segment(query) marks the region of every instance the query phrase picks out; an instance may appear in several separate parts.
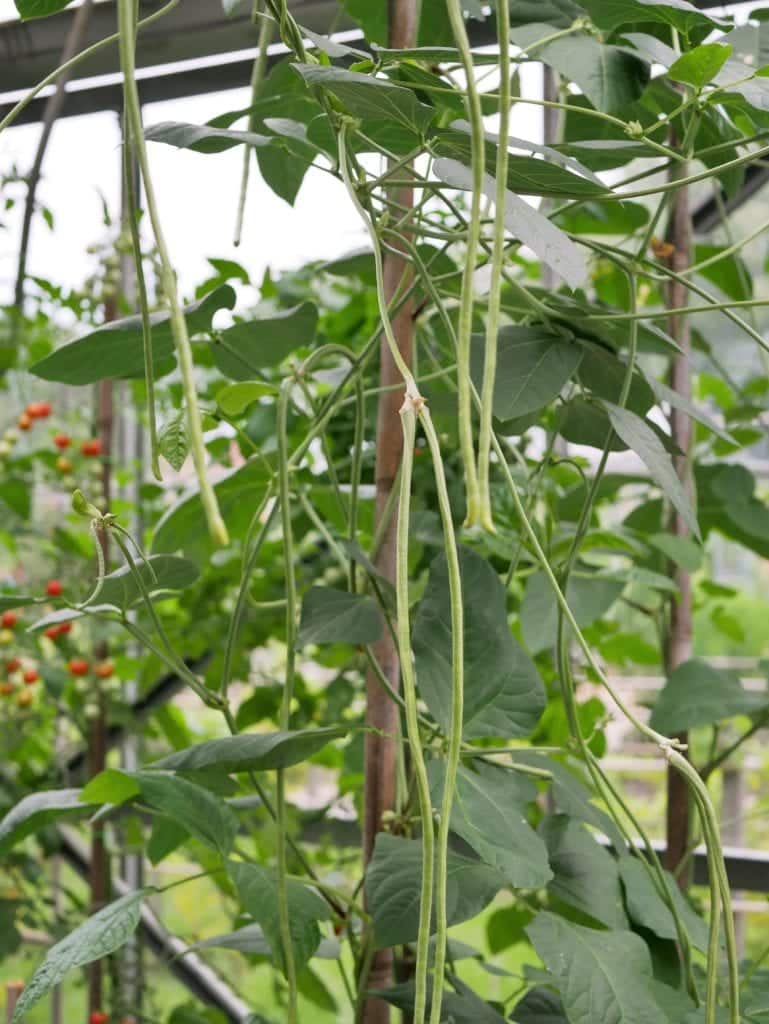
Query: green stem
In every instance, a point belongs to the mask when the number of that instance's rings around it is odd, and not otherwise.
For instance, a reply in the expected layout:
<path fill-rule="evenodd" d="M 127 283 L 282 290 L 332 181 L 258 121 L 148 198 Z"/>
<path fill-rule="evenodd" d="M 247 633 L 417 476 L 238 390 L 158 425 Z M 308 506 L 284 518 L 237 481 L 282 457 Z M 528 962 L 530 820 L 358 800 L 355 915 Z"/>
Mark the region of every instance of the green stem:
<path fill-rule="evenodd" d="M 466 491 L 466 525 L 471 526 L 478 522 L 481 510 L 481 499 L 473 438 L 470 363 L 473 312 L 474 276 L 480 238 L 481 203 L 484 192 L 485 138 L 480 98 L 475 79 L 475 71 L 460 0 L 447 0 L 446 7 L 453 34 L 466 79 L 466 110 L 471 129 L 471 155 L 472 189 L 458 323 L 457 373 L 458 395 L 458 425 Z"/>
<path fill-rule="evenodd" d="M 271 19 L 264 17 L 261 21 L 257 45 L 258 51 L 252 70 L 250 103 L 252 107 L 256 104 L 267 64 L 267 50 L 272 38 L 274 23 Z M 251 164 L 254 157 L 251 146 L 244 146 L 241 182 L 233 244 L 238 247 L 241 242 Z M 252 12 L 252 22 L 257 23 L 261 6 L 260 0 L 254 0 Z M 248 130 L 253 133 L 256 129 L 256 115 L 251 111 L 248 122 Z"/>
<path fill-rule="evenodd" d="M 182 387 L 186 409 L 190 447 L 208 528 L 215 542 L 224 546 L 228 543 L 227 529 L 221 516 L 213 487 L 207 475 L 205 448 L 200 414 L 197 399 L 192 351 L 183 310 L 179 301 L 176 280 L 162 228 L 145 146 L 139 97 L 135 77 L 136 0 L 118 0 L 121 67 L 124 78 L 124 101 L 143 181 L 148 213 L 152 226 L 161 266 L 162 283 L 170 308 L 171 327 L 182 380 Z"/>
<path fill-rule="evenodd" d="M 510 111 L 510 41 L 509 36 L 510 0 L 497 0 L 497 24 L 499 48 L 500 105 L 495 176 L 495 216 L 491 260 L 491 271 L 486 326 L 484 365 L 481 395 L 481 407 L 478 452 L 478 470 L 481 525 L 490 532 L 495 532 L 490 493 L 490 457 L 494 391 L 496 378 L 498 337 L 505 248 L 505 222 Z M 563 33 L 557 33 L 554 37 L 569 33 L 570 29 Z"/>
<path fill-rule="evenodd" d="M 285 572 L 286 608 L 286 661 L 285 680 L 279 719 L 281 731 L 289 731 L 295 665 L 297 599 L 293 545 L 293 536 L 289 481 L 287 418 L 291 380 L 285 380 L 281 386 L 278 408 L 279 497 Z M 288 1005 L 287 1024 L 298 1024 L 297 975 L 291 934 L 287 884 L 285 771 L 281 768 L 277 770 L 277 824 L 278 828 L 277 871 L 277 896 L 280 930 L 285 972 L 288 985 Z"/>
<path fill-rule="evenodd" d="M 452 664 L 451 710 L 443 792 L 440 813 L 436 853 L 435 880 L 435 907 L 436 927 L 434 949 L 434 966 L 430 1024 L 439 1024 L 440 1020 L 447 941 L 448 921 L 447 901 L 449 833 L 458 766 L 460 761 L 463 729 L 464 689 L 464 621 L 461 578 L 457 545 L 449 497 L 438 437 L 427 406 L 422 406 L 419 413 L 431 453 L 444 535 L 444 544 L 447 562 L 451 614 Z"/>

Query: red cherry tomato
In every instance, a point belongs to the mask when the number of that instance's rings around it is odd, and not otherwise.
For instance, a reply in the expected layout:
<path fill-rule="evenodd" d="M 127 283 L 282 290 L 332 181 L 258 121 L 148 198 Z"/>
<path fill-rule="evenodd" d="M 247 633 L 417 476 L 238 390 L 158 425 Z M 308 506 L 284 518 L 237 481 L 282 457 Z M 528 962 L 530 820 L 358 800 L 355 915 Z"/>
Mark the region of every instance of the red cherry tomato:
<path fill-rule="evenodd" d="M 62 635 L 68 634 L 72 629 L 72 622 L 67 621 L 60 624 L 57 628 L 58 633 Z"/>
<path fill-rule="evenodd" d="M 15 657 L 7 662 L 5 667 L 8 673 L 12 673 L 18 671 L 21 666 L 21 662 L 19 658 Z"/>
<path fill-rule="evenodd" d="M 46 594 L 50 597 L 56 597 L 61 596 L 63 589 L 63 584 L 58 580 L 52 579 L 48 581 L 46 588 Z"/>
<path fill-rule="evenodd" d="M 58 626 L 50 626 L 44 630 L 44 636 L 49 639 L 53 641 L 57 639 L 60 631 Z"/>
<path fill-rule="evenodd" d="M 71 444 L 71 439 L 68 435 L 59 433 L 55 435 L 53 439 L 54 445 L 62 451 L 68 448 Z"/>
<path fill-rule="evenodd" d="M 29 669 L 23 673 L 23 680 L 25 684 L 31 685 L 39 681 L 39 675 L 37 671 L 33 669 Z"/>
<path fill-rule="evenodd" d="M 25 412 L 18 417 L 17 424 L 20 429 L 25 431 L 29 430 L 32 425 L 32 418 Z"/>
<path fill-rule="evenodd" d="M 109 1015 L 101 1011 L 92 1011 L 89 1016 L 89 1024 L 108 1024 L 109 1019 Z"/>
<path fill-rule="evenodd" d="M 102 451 L 102 442 L 98 439 L 92 439 L 82 442 L 80 450 L 83 455 L 89 457 L 95 457 L 101 455 Z"/>
<path fill-rule="evenodd" d="M 0 623 L 2 627 L 11 629 L 14 628 L 18 620 L 18 617 L 16 613 L 12 611 L 5 611 L 0 618 Z"/>
<path fill-rule="evenodd" d="M 111 677 L 114 673 L 114 667 L 113 663 L 109 661 L 105 661 L 96 665 L 94 669 L 94 674 L 99 678 L 106 679 Z"/>
<path fill-rule="evenodd" d="M 14 691 L 14 686 L 9 682 L 5 682 L 0 685 L 0 693 L 4 696 L 10 696 Z"/>
<path fill-rule="evenodd" d="M 72 675 L 81 677 L 87 675 L 89 671 L 89 665 L 87 661 L 83 659 L 76 658 L 70 660 L 68 663 L 68 667 L 69 671 Z"/>

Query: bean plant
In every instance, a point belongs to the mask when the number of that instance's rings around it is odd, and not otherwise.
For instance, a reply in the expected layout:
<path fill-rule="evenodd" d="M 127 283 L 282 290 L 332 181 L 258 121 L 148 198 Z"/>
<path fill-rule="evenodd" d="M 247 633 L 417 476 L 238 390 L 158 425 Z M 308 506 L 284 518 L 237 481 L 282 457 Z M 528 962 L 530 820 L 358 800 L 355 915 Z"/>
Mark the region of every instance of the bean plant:
<path fill-rule="evenodd" d="M 153 867 L 181 850 L 200 867 L 182 884 L 214 887 L 233 927 L 203 944 L 270 959 L 281 1016 L 255 1004 L 253 1020 L 300 1021 L 330 1002 L 339 1021 L 386 1022 L 393 1006 L 415 1024 L 465 1021 L 590 1024 L 735 1024 L 766 1019 L 763 956 L 741 963 L 711 781 L 742 743 L 769 721 L 769 697 L 691 653 L 691 604 L 710 607 L 712 628 L 734 637 L 729 589 L 712 574 L 705 543 L 716 534 L 764 558 L 769 554 L 769 513 L 742 454 L 763 441 L 768 349 L 750 257 L 767 224 L 735 237 L 726 211 L 768 154 L 767 8 L 741 24 L 682 0 L 495 0 L 424 0 L 414 8 L 372 0 L 342 4 L 363 31 L 357 43 L 310 32 L 283 0 L 253 4 L 260 45 L 248 105 L 204 123 L 143 124 L 135 71 L 144 26 L 168 14 L 176 0 L 140 20 L 136 0 L 116 0 L 118 32 L 67 61 L 67 71 L 98 48 L 118 45 L 124 84 L 123 139 L 127 209 L 110 243 L 137 286 L 117 286 L 115 317 L 40 280 L 28 306 L 4 312 L 17 337 L 5 379 L 37 399 L 3 441 L 0 497 L 19 529 L 31 530 L 35 512 L 19 496 L 33 479 L 69 496 L 72 512 L 42 532 L 46 562 L 0 594 L 7 658 L 3 727 L 11 757 L 4 773 L 0 849 L 16 895 L 0 905 L 9 930 L 38 912 L 29 898 L 35 841 L 52 853 L 67 822 L 82 821 L 117 843 L 129 823 Z M 245 265 L 214 259 L 212 277 L 185 303 L 164 226 L 164 195 L 153 185 L 150 154 L 157 144 L 210 156 L 241 146 L 245 168 L 232 211 L 243 253 L 270 251 L 247 197 L 258 178 L 291 205 L 307 173 L 332 175 L 366 235 L 366 249 L 257 282 L 259 305 L 239 307 L 236 285 L 251 282 Z M 97 440 L 77 458 L 96 460 L 96 476 L 71 458 L 63 419 L 42 442 L 55 392 L 48 383 L 127 399 L 145 425 L 153 482 L 141 480 L 133 503 L 95 483 L 100 470 L 130 471 Z M 602 761 L 611 716 L 654 747 L 683 791 L 684 849 L 660 857 L 637 810 Z M 14 1024 L 72 970 L 108 958 L 130 940 L 154 887 L 116 897 L 87 917 L 73 905 L 63 917 L 71 925 L 26 980 Z M 334 769 L 337 790 L 374 829 L 363 858 L 310 842 L 297 798 L 305 764 Z M 109 759 L 91 778 L 61 760 L 61 737 L 90 743 L 94 718 L 142 732 L 146 764 L 130 771 Z M 111 679 L 135 677 L 146 694 L 162 675 L 190 691 L 194 712 L 163 708 L 138 727 Z M 484 913 L 491 953 L 523 943 L 524 974 L 510 975 L 461 940 L 459 925 Z M 627 702 L 616 674 L 641 667 L 667 679 L 650 713 Z M 517 114 L 547 110 L 557 125 L 544 141 L 514 137 Z M 67 305 L 84 325 L 74 340 L 38 330 Z M 709 202 L 718 213 L 720 242 L 700 240 L 692 211 Z M 692 850 L 706 846 L 707 896 L 687 891 Z M 15 0 L 23 19 L 56 14 L 68 0 Z M 344 1003 L 328 993 L 316 972 L 321 958 L 334 960 Z M 483 989 L 467 984 L 466 959 L 503 972 Z M 144 1019 L 113 987 L 113 1018 Z M 366 675 L 392 727 L 364 707 Z M 4 116 L 2 132 L 62 67 Z M 252 651 L 271 652 L 266 678 L 256 679 Z M 551 92 L 530 89 L 532 67 L 548 76 Z M 395 18 L 416 14 L 408 46 Z M 393 797 L 375 789 L 376 757 Z M 188 460 L 195 485 L 177 493 Z"/>

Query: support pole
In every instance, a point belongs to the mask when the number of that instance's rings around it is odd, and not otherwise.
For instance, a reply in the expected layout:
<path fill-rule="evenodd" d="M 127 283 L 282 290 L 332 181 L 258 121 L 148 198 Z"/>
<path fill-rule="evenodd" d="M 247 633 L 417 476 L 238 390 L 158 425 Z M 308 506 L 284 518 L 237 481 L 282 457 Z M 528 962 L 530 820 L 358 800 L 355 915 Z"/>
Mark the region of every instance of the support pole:
<path fill-rule="evenodd" d="M 373 671 L 369 671 L 366 682 L 367 707 L 364 758 L 364 792 L 363 861 L 365 867 L 371 858 L 377 833 L 381 830 L 383 814 L 395 807 L 396 754 L 399 728 L 399 708 L 383 690 Z M 382 391 L 379 401 L 376 438 L 376 523 L 384 515 L 400 466 L 403 442 L 400 413 L 404 392 L 400 389 Z M 417 7 L 415 0 L 390 0 L 388 10 L 388 46 L 398 49 L 413 47 L 416 41 Z M 395 583 L 397 514 L 393 514 L 386 526 L 376 560 L 377 571 L 390 582 Z M 400 686 L 400 673 L 397 648 L 388 631 L 373 649 L 376 657 L 391 687 L 398 692 Z M 407 300 L 392 321 L 399 349 L 407 365 L 411 366 L 413 339 L 413 303 Z M 373 957 L 366 987 L 374 989 L 387 988 L 393 983 L 393 950 L 378 950 Z M 388 302 L 393 297 L 410 266 L 406 258 L 387 252 L 384 263 L 384 283 Z M 380 346 L 380 386 L 388 388 L 402 380 L 383 336 Z M 391 1010 L 384 1000 L 368 999 L 364 1005 L 361 1024 L 388 1024 Z M 404 208 L 413 206 L 412 189 L 400 188 L 394 197 Z"/>

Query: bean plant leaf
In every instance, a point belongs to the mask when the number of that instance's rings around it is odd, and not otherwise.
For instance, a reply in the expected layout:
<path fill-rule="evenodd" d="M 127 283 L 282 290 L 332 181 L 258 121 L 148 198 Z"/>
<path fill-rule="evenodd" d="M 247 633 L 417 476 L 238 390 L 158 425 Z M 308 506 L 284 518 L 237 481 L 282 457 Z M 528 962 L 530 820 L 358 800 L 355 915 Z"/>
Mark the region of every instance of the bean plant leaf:
<path fill-rule="evenodd" d="M 443 993 L 441 1004 L 441 1020 L 453 1024 L 505 1024 L 505 1018 L 458 979 L 454 978 L 453 983 L 458 991 L 447 990 Z M 415 986 L 413 982 L 405 982 L 386 989 L 372 989 L 371 993 L 400 1009 L 410 1018 L 413 1014 L 415 999 Z M 432 993 L 428 990 L 426 1006 L 428 1013 L 432 1005 Z"/>
<path fill-rule="evenodd" d="M 139 795 L 141 791 L 140 785 L 130 774 L 114 769 L 106 769 L 93 777 L 84 787 L 81 794 L 81 801 L 86 803 L 119 805 Z"/>
<path fill-rule="evenodd" d="M 703 548 L 690 538 L 685 536 L 677 536 L 667 533 L 656 533 L 647 537 L 647 542 L 667 556 L 674 563 L 688 573 L 694 573 L 701 567 L 703 556 Z"/>
<path fill-rule="evenodd" d="M 187 432 L 185 414 L 183 410 L 174 416 L 163 426 L 158 435 L 158 451 L 176 472 L 180 471 L 187 457 L 189 450 L 189 442 Z"/>
<path fill-rule="evenodd" d="M 73 0 L 15 0 L 15 6 L 21 18 L 25 20 L 29 20 L 35 18 L 45 17 L 59 12 L 63 10 L 73 2 Z"/>
<path fill-rule="evenodd" d="M 506 190 L 504 215 L 505 227 L 512 235 L 533 251 L 540 260 L 549 267 L 572 288 L 577 288 L 584 283 L 588 272 L 587 261 L 581 249 L 560 228 L 531 205 L 511 191 Z M 435 172 L 445 182 L 453 187 L 465 190 L 473 190 L 472 171 L 464 163 L 448 158 L 443 158 L 435 162 Z M 484 174 L 484 194 L 494 204 L 496 197 L 495 179 L 489 174 Z"/>
<path fill-rule="evenodd" d="M 617 861 L 606 849 L 599 845 L 583 825 L 564 815 L 554 815 L 545 819 L 538 830 L 546 845 L 554 876 L 548 887 L 548 892 L 558 899 L 610 928 L 628 928 L 628 921 L 624 909 Z"/>
<path fill-rule="evenodd" d="M 232 932 L 216 935 L 193 944 L 189 948 L 193 950 L 215 948 L 219 948 L 231 950 L 245 954 L 269 956 L 272 950 L 270 943 L 260 925 L 256 924 L 248 924 Z M 338 941 L 322 937 L 320 943 L 313 956 L 323 959 L 331 960 L 338 959 L 340 955 L 340 946 Z"/>
<path fill-rule="evenodd" d="M 682 663 L 671 673 L 658 697 L 653 710 L 650 723 L 655 730 L 668 734 L 673 734 L 693 728 L 713 725 L 725 719 L 744 714 L 749 715 L 769 708 L 769 693 L 754 692 L 745 690 L 736 675 L 726 670 L 719 670 L 699 659 L 692 659 Z"/>
<path fill-rule="evenodd" d="M 285 971 L 283 949 L 280 926 L 275 872 L 259 865 L 230 862 L 228 867 L 242 906 L 262 928 L 276 962 Z M 294 880 L 288 880 L 287 885 L 291 939 L 296 967 L 300 970 L 316 952 L 321 940 L 319 922 L 329 918 L 328 907 L 316 891 Z"/>
<path fill-rule="evenodd" d="M 17 593 L 2 593 L 0 596 L 0 612 L 8 610 L 13 610 L 40 602 L 41 599 L 34 596 Z"/>
<path fill-rule="evenodd" d="M 237 324 L 215 335 L 213 348 L 214 362 L 222 374 L 236 381 L 248 381 L 265 368 L 277 366 L 289 355 L 297 349 L 311 345 L 315 338 L 318 318 L 317 308 L 311 302 L 304 302 L 290 309 L 270 312 Z"/>
<path fill-rule="evenodd" d="M 514 781 L 509 770 L 492 765 L 479 765 L 476 772 L 460 764 L 457 776 L 450 828 L 472 847 L 484 863 L 499 869 L 515 888 L 536 889 L 545 885 L 552 877 L 545 844 L 525 819 L 522 803 L 517 800 Z M 443 760 L 433 760 L 429 766 L 433 806 L 440 808 L 445 778 L 445 765 Z"/>
<path fill-rule="evenodd" d="M 49 949 L 44 959 L 24 988 L 14 1010 L 11 1024 L 18 1024 L 33 1006 L 61 981 L 69 971 L 81 967 L 110 955 L 123 946 L 134 932 L 139 922 L 142 902 L 150 889 L 142 889 L 127 894 L 103 908 L 64 938 Z"/>
<path fill-rule="evenodd" d="M 669 25 L 686 34 L 693 28 L 699 26 L 713 26 L 719 22 L 686 0 L 582 0 L 581 6 L 588 11 L 592 20 L 600 29 L 612 30 L 629 22 L 655 22 Z"/>
<path fill-rule="evenodd" d="M 459 555 L 464 613 L 465 689 L 463 734 L 467 740 L 487 736 L 510 737 L 527 735 L 535 726 L 544 707 L 544 693 L 541 680 L 534 664 L 514 639 L 507 621 L 505 589 L 489 562 L 472 550 L 460 546 Z M 451 714 L 451 621 L 447 563 L 443 553 L 433 561 L 426 590 L 418 609 L 413 632 L 413 649 L 419 691 L 439 725 L 448 732 Z"/>
<path fill-rule="evenodd" d="M 168 593 L 184 589 L 195 583 L 201 573 L 195 563 L 186 558 L 164 554 L 151 556 L 145 560 L 135 560 L 136 569 L 147 591 L 152 595 Z M 140 586 L 131 568 L 126 565 L 104 576 L 102 587 L 97 599 L 100 606 L 110 605 L 125 611 L 143 600 Z"/>
<path fill-rule="evenodd" d="M 545 988 L 533 988 L 515 1005 L 511 1019 L 518 1024 L 569 1024 L 559 995 Z"/>
<path fill-rule="evenodd" d="M 417 134 L 421 135 L 432 121 L 435 115 L 434 109 L 421 103 L 412 90 L 394 84 L 386 80 L 335 67 L 319 65 L 293 64 L 294 68 L 310 86 L 319 86 L 328 90 L 338 97 L 351 113 L 362 120 L 391 122 Z"/>
<path fill-rule="evenodd" d="M 649 66 L 642 60 L 620 47 L 604 43 L 593 36 L 573 33 L 532 49 L 532 59 L 545 63 L 577 85 L 596 109 L 611 114 L 622 114 L 639 99 L 649 79 Z M 543 26 L 538 18 L 536 23 L 512 29 L 511 36 L 514 42 L 525 50 L 527 46 L 543 38 Z"/>
<path fill-rule="evenodd" d="M 700 90 L 715 78 L 732 52 L 732 46 L 716 43 L 709 43 L 697 46 L 681 55 L 670 67 L 668 71 L 668 76 L 675 81 L 689 84 Z"/>
<path fill-rule="evenodd" d="M 198 561 L 203 559 L 210 548 L 205 526 L 206 520 L 198 488 L 195 487 L 164 513 L 155 528 L 152 541 L 153 553 L 162 554 L 181 551 Z M 263 459 L 255 459 L 221 476 L 214 486 L 220 509 L 232 537 L 245 531 L 250 523 L 254 510 L 263 494 L 270 478 L 270 467 Z"/>
<path fill-rule="evenodd" d="M 182 772 L 212 769 L 226 773 L 269 770 L 284 768 L 307 760 L 333 740 L 345 735 L 347 731 L 344 727 L 328 727 L 292 731 L 246 734 L 207 741 L 168 755 L 153 763 L 150 768 Z"/>
<path fill-rule="evenodd" d="M 493 403 L 493 414 L 502 421 L 540 410 L 556 398 L 564 386 L 577 370 L 583 355 L 582 347 L 561 334 L 539 325 L 506 325 L 500 329 L 498 337 L 498 351 Z M 483 374 L 485 338 L 477 334 L 472 340 L 471 367 L 476 386 L 480 387 Z"/>
<path fill-rule="evenodd" d="M 635 923 L 651 931 L 660 938 L 679 941 L 672 912 L 651 881 L 648 870 L 637 857 L 624 856 L 620 861 L 619 869 L 629 915 Z M 665 883 L 670 899 L 673 903 L 694 947 L 704 952 L 708 943 L 708 925 L 693 909 L 669 872 L 664 872 Z"/>
<path fill-rule="evenodd" d="M 529 651 L 536 654 L 555 644 L 557 632 L 558 606 L 551 584 L 544 572 L 538 572 L 528 579 L 520 612 L 520 619 L 523 638 Z M 572 575 L 568 582 L 565 596 L 578 626 L 582 628 L 591 624 L 604 616 L 619 597 L 625 586 L 624 581 L 595 575 L 590 576 Z"/>
<path fill-rule="evenodd" d="M 44 827 L 61 819 L 79 816 L 89 813 L 93 809 L 81 801 L 81 790 L 72 788 L 51 790 L 31 794 L 25 797 L 8 812 L 0 822 L 0 855 L 5 853 L 23 839 Z"/>
<path fill-rule="evenodd" d="M 423 853 L 421 842 L 379 832 L 376 839 L 374 853 L 366 872 L 365 888 L 368 905 L 373 918 L 375 945 L 380 948 L 416 940 L 418 929 Z M 501 887 L 506 884 L 504 876 L 495 868 L 451 851 L 448 859 L 447 904 L 449 926 L 473 917 L 489 904 Z"/>
<path fill-rule="evenodd" d="M 228 385 L 218 392 L 216 396 L 217 406 L 228 416 L 237 416 L 244 412 L 250 405 L 264 397 L 277 395 L 278 389 L 275 385 L 261 381 L 247 381 L 239 383 Z"/>
<path fill-rule="evenodd" d="M 308 644 L 341 643 L 353 645 L 363 645 L 376 643 L 382 634 L 382 617 L 374 599 L 370 596 L 324 587 L 313 587 L 303 596 L 297 646 L 302 647 Z"/>
<path fill-rule="evenodd" d="M 673 407 L 686 412 L 689 417 L 702 424 L 719 438 L 736 447 L 738 443 L 732 435 L 717 423 L 703 410 L 678 392 L 659 381 L 652 379 L 649 382 L 658 400 L 666 402 Z"/>
<path fill-rule="evenodd" d="M 44 379 L 74 385 L 86 385 L 101 380 L 140 377 L 144 376 L 144 354 L 141 316 L 133 316 L 106 324 L 76 340 L 59 348 L 29 369 L 31 373 Z M 210 330 L 213 316 L 220 308 L 233 309 L 236 299 L 235 291 L 229 284 L 223 284 L 196 302 L 184 308 L 189 334 L 193 335 Z M 173 366 L 174 346 L 169 312 L 160 311 L 150 315 L 152 328 L 153 364 L 156 374 Z"/>
<path fill-rule="evenodd" d="M 611 1021 L 615 1024 L 660 1024 L 666 1017 L 652 994 L 652 965 L 648 950 L 642 939 L 632 933 L 620 930 L 600 931 L 573 924 L 548 912 L 541 912 L 527 929 L 530 938 L 545 966 L 554 977 L 570 1024 L 593 1024 L 597 1021 Z"/>
<path fill-rule="evenodd" d="M 230 852 L 237 831 L 238 823 L 234 812 L 218 797 L 208 789 L 189 780 L 169 772 L 144 770 L 130 775 L 139 785 L 144 800 L 183 827 L 195 838 L 225 856 Z"/>
<path fill-rule="evenodd" d="M 630 410 L 605 402 L 611 425 L 620 438 L 641 458 L 653 478 L 660 487 L 682 517 L 693 534 L 700 539 L 700 532 L 697 519 L 682 484 L 677 475 L 672 462 L 660 440 L 646 422 Z"/>
<path fill-rule="evenodd" d="M 253 132 L 225 129 L 207 125 L 197 125 L 185 122 L 166 121 L 145 128 L 144 133 L 146 141 L 163 143 L 173 147 L 187 149 L 206 154 L 220 153 L 235 146 L 244 144 L 253 147 L 267 147 L 276 140 L 268 136 Z"/>

